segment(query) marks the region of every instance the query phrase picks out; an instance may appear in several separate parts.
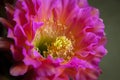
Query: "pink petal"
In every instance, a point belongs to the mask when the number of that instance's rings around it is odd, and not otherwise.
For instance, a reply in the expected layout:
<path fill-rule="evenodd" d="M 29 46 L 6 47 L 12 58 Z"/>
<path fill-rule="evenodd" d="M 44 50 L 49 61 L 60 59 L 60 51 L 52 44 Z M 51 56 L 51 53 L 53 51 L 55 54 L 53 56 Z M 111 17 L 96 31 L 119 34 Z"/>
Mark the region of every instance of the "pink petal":
<path fill-rule="evenodd" d="M 11 67 L 10 72 L 11 75 L 14 76 L 19 76 L 23 75 L 27 72 L 28 68 L 29 67 L 24 64 L 22 62 L 21 64 Z"/>

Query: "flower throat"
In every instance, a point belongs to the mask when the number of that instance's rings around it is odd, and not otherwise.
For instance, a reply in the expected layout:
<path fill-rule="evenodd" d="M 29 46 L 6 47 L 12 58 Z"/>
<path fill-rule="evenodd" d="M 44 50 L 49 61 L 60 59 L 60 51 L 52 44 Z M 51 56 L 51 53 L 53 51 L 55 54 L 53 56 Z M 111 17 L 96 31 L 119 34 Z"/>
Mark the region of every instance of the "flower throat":
<path fill-rule="evenodd" d="M 47 57 L 49 55 L 54 58 L 59 58 L 57 57 L 62 58 L 65 60 L 69 60 L 71 57 L 71 56 L 75 55 L 73 53 L 73 46 L 72 41 L 65 36 L 51 36 L 48 34 L 47 36 L 46 30 L 40 31 L 42 30 L 38 30 L 36 33 L 35 38 L 34 37 L 33 43 L 35 47 L 36 51 L 37 49 L 43 57 Z M 41 32 L 45 31 L 46 32 L 42 33 Z M 43 35 L 40 34 L 45 34 Z"/>

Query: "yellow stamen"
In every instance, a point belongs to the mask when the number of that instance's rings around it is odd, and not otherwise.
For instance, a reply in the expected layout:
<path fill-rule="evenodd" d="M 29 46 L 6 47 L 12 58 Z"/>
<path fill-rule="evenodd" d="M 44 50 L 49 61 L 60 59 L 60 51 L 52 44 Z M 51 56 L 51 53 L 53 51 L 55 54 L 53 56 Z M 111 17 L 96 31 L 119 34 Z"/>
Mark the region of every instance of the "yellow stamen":
<path fill-rule="evenodd" d="M 37 30 L 33 41 L 33 46 L 34 44 L 35 49 L 39 51 L 42 56 L 43 54 L 43 57 L 47 57 L 49 55 L 53 57 L 54 58 L 62 58 L 66 61 L 67 59 L 67 61 L 71 59 L 71 58 L 74 54 L 73 53 L 73 47 L 74 41 L 71 36 L 71 35 L 66 37 L 66 35 L 65 37 L 66 33 L 67 29 L 69 28 L 58 20 L 54 21 L 54 20 L 51 16 L 51 18 L 43 20 L 44 24 L 41 28 Z"/>
<path fill-rule="evenodd" d="M 59 58 L 57 57 L 62 58 L 66 60 L 68 60 L 72 57 L 70 56 L 73 56 L 73 46 L 71 40 L 70 41 L 67 37 L 66 39 L 66 36 L 61 36 L 57 37 L 55 41 L 51 43 L 52 44 L 47 46 L 47 51 L 44 51 L 44 56 L 47 56 L 49 54 L 54 58 Z"/>

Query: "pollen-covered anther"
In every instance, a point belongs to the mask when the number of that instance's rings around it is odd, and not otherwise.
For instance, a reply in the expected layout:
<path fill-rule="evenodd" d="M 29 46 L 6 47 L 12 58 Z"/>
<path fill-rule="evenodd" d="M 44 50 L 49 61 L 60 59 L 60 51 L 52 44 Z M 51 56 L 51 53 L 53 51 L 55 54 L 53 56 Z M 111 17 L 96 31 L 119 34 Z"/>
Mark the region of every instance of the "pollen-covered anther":
<path fill-rule="evenodd" d="M 48 54 L 46 55 L 50 54 L 53 58 L 57 58 L 57 57 L 65 59 L 63 60 L 68 60 L 74 55 L 73 52 L 73 46 L 71 40 L 70 40 L 65 36 L 61 36 L 57 37 L 55 41 L 51 43 L 52 44 L 47 46 L 47 51 L 44 52 L 45 55 Z"/>

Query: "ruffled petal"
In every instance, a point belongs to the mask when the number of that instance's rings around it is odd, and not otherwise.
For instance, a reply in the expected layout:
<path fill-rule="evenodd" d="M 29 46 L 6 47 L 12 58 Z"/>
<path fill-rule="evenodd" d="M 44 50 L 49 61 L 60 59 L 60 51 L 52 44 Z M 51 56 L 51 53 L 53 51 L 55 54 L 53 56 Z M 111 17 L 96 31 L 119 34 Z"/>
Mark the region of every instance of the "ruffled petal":
<path fill-rule="evenodd" d="M 99 64 L 102 58 L 106 55 L 107 51 L 105 47 L 106 42 L 106 38 L 104 30 L 104 25 L 103 21 L 100 17 L 99 14 L 99 10 L 89 5 L 88 1 L 86 0 L 17 0 L 14 8 L 10 5 L 6 5 L 6 9 L 8 13 L 10 16 L 10 21 L 8 21 L 2 18 L 0 18 L 0 22 L 2 22 L 8 29 L 8 37 L 14 39 L 15 43 L 10 46 L 10 47 L 15 63 L 11 68 L 9 73 L 13 76 L 18 76 L 25 80 L 43 80 L 41 79 L 48 80 L 67 80 L 71 79 L 76 80 L 97 80 L 99 75 L 101 74 L 101 71 L 99 67 Z"/>

